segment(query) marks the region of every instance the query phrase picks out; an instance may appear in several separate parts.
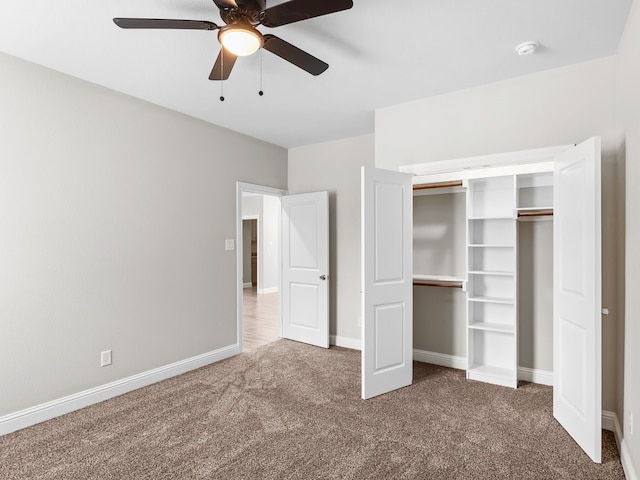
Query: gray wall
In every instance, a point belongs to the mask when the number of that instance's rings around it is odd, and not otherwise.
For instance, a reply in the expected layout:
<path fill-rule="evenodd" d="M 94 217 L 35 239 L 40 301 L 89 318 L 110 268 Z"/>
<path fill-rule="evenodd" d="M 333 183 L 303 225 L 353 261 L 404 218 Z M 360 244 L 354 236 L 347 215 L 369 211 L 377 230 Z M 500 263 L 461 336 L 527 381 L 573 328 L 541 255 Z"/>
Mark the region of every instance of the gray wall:
<path fill-rule="evenodd" d="M 617 329 L 618 315 L 622 307 L 617 292 L 619 277 L 617 247 L 623 223 L 618 207 L 618 162 L 615 128 L 615 56 L 534 74 L 382 109 L 376 111 L 376 167 L 395 170 L 402 165 L 576 143 L 595 135 L 602 136 L 603 156 L 602 172 L 603 206 L 603 306 L 609 307 L 611 314 L 603 319 L 603 406 L 605 410 L 616 411 L 616 397 L 619 392 L 616 376 L 618 342 Z M 534 368 L 548 366 L 551 354 L 550 342 L 545 345 L 537 341 L 538 352 L 528 352 Z M 543 295 L 537 310 L 550 310 Z"/>
<path fill-rule="evenodd" d="M 553 222 L 545 220 L 539 221 L 525 221 L 519 222 L 518 229 L 518 316 L 519 338 L 518 353 L 520 366 L 547 371 L 553 371 L 552 341 L 553 337 Z"/>
<path fill-rule="evenodd" d="M 236 238 L 235 198 L 236 180 L 287 188 L 287 152 L 281 148 L 252 139 L 0 53 L 0 216 L 1 222 L 0 255 L 0 416 L 236 343 L 236 251 L 224 251 L 224 238 Z M 100 368 L 100 351 L 113 350 L 113 366 Z"/>
<path fill-rule="evenodd" d="M 621 158 L 624 162 L 621 170 L 626 173 L 626 280 L 625 284 L 626 298 L 625 322 L 619 334 L 625 338 L 624 359 L 624 407 L 618 415 L 623 426 L 624 436 L 623 447 L 630 459 L 636 474 L 640 476 L 640 294 L 640 255 L 638 247 L 640 243 L 640 190 L 637 183 L 640 178 L 640 92 L 639 87 L 640 81 L 640 2 L 636 0 L 633 5 L 618 53 L 617 74 L 617 99 L 619 126 L 621 134 Z M 634 426 L 632 435 L 629 426 L 629 412 L 634 414 Z M 623 242 L 619 251 L 625 251 Z"/>
<path fill-rule="evenodd" d="M 359 344 L 361 336 L 359 323 L 360 307 L 360 166 L 373 166 L 374 152 L 374 135 L 366 135 L 348 139 L 296 148 L 289 150 L 289 193 L 298 193 L 327 190 L 329 192 L 330 216 L 330 333 Z"/>

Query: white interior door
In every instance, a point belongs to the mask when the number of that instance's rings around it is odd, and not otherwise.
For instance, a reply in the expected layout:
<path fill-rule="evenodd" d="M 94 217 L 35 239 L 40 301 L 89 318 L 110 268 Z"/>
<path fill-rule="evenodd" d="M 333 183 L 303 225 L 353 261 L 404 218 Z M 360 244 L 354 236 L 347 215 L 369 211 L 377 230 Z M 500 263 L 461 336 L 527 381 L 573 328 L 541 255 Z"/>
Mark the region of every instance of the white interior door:
<path fill-rule="evenodd" d="M 362 315 L 363 319 L 362 346 L 362 398 L 366 399 L 412 384 L 412 321 L 412 186 L 410 174 L 363 167 L 362 172 Z"/>
<path fill-rule="evenodd" d="M 554 162 L 554 373 L 553 406 L 554 416 L 594 462 L 601 462 L 601 215 L 600 176 L 600 138 L 593 138 L 557 156 Z"/>
<path fill-rule="evenodd" d="M 282 197 L 282 290 L 281 301 L 282 323 L 282 337 L 326 348 L 329 347 L 328 291 L 329 275 L 328 192 L 315 192 Z"/>

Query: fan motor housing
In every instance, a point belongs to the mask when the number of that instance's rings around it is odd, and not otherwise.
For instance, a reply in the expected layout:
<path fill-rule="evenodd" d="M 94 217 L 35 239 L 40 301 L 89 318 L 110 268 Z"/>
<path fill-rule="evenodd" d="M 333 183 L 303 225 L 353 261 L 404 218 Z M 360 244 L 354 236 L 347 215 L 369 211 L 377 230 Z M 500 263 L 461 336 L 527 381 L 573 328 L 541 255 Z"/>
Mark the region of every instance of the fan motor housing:
<path fill-rule="evenodd" d="M 241 22 L 246 22 L 257 26 L 260 22 L 260 12 L 266 8 L 266 0 L 236 0 L 237 8 L 221 10 L 220 12 L 222 20 L 228 25 Z"/>

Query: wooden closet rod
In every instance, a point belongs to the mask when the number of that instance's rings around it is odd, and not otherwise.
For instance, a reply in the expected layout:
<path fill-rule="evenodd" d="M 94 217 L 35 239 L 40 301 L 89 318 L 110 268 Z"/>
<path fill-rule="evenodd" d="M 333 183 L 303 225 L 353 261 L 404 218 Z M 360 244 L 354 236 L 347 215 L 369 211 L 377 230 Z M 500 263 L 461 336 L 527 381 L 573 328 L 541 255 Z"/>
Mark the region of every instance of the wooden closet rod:
<path fill-rule="evenodd" d="M 460 187 L 463 185 L 462 181 L 452 181 L 450 182 L 445 182 L 428 184 L 414 185 L 412 190 L 420 190 L 438 188 L 456 187 Z"/>
<path fill-rule="evenodd" d="M 541 210 L 537 211 L 522 211 L 518 212 L 518 217 L 526 217 L 547 216 L 553 216 L 553 210 Z"/>
<path fill-rule="evenodd" d="M 430 286 L 439 287 L 458 288 L 462 288 L 462 284 L 458 283 L 437 282 L 421 281 L 414 281 L 413 284 L 415 286 Z"/>

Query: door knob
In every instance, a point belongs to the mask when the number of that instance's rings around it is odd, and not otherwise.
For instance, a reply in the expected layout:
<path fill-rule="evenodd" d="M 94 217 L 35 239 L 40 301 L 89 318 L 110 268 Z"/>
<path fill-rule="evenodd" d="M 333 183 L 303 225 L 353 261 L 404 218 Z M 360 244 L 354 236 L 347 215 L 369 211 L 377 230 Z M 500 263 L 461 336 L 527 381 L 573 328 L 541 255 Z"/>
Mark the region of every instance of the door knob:
<path fill-rule="evenodd" d="M 323 274 L 324 275 L 320 275 L 319 278 L 322 280 L 326 280 L 327 276 Z"/>

